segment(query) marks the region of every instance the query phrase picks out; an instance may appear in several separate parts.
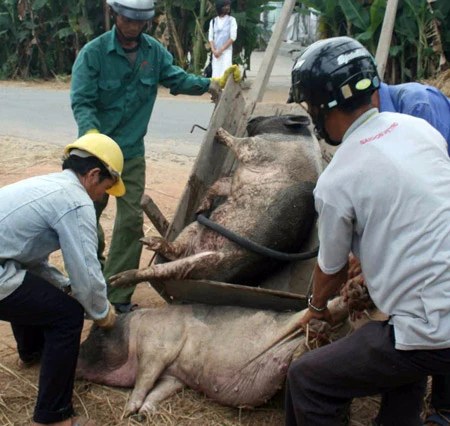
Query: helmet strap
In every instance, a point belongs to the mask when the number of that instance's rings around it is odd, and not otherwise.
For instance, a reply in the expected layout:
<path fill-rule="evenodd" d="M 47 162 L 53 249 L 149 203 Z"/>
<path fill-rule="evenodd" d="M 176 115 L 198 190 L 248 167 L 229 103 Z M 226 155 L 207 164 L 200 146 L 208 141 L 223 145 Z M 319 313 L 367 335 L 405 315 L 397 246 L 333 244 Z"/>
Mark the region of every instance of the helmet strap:
<path fill-rule="evenodd" d="M 117 23 L 115 28 L 116 30 L 116 35 L 118 36 L 119 40 L 122 40 L 129 43 L 131 42 L 135 42 L 139 44 L 142 33 L 146 30 L 147 26 L 147 25 L 144 26 L 139 34 L 135 37 L 129 37 L 125 36 L 117 25 Z"/>
<path fill-rule="evenodd" d="M 318 114 L 317 117 L 313 118 L 313 119 L 315 126 L 315 131 L 319 136 L 319 137 L 324 139 L 326 143 L 327 143 L 332 146 L 336 146 L 340 145 L 343 141 L 336 141 L 332 139 L 331 139 L 329 135 L 325 129 L 325 114 L 324 110 L 320 109 Z"/>

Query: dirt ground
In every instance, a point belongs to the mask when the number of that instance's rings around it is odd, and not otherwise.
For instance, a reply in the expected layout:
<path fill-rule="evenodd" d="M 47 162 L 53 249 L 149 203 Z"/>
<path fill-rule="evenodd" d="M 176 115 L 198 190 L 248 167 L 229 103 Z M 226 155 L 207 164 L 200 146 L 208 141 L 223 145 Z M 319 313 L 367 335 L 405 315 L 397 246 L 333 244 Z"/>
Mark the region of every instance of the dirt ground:
<path fill-rule="evenodd" d="M 74 402 L 78 412 L 97 420 L 98 426 L 117 425 L 235 426 L 276 426 L 284 424 L 283 397 L 282 392 L 266 405 L 253 410 L 237 409 L 221 406 L 190 390 L 186 390 L 169 399 L 151 419 L 134 418 L 123 418 L 123 411 L 131 390 L 126 389 L 110 388 L 77 380 L 75 389 Z M 37 389 L 39 366 L 24 371 L 17 368 L 17 353 L 9 324 L 0 321 L 0 426 L 12 425 L 16 426 L 29 425 L 31 421 Z M 10 137 L 0 137 L 0 187 L 28 177 L 59 171 L 61 166 L 61 148 L 48 144 Z M 181 195 L 195 159 L 182 156 L 150 153 L 147 158 L 146 192 L 150 195 L 169 221 L 172 219 L 178 200 Z M 354 401 L 352 408 L 351 426 L 369 425 L 378 405 L 378 398 L 367 398 Z M 142 307 L 150 307 L 166 304 L 156 292 L 146 284 L 140 284 L 132 299 Z M 41 89 L 56 90 L 68 89 L 67 82 L 39 83 L 1 82 L 10 86 L 24 87 L 37 87 Z M 101 220 L 108 240 L 110 239 L 115 211 L 114 200 L 111 201 Z M 286 94 L 280 92 L 266 93 L 264 101 L 273 102 L 285 102 Z M 148 235 L 158 233 L 146 217 L 143 231 Z M 60 253 L 55 253 L 50 260 L 62 269 L 63 265 Z M 147 266 L 153 253 L 144 250 L 141 266 Z M 91 325 L 91 321 L 85 321 L 84 338 Z M 159 96 L 167 96 L 167 92 L 162 90 Z M 210 101 L 206 96 L 198 101 Z"/>

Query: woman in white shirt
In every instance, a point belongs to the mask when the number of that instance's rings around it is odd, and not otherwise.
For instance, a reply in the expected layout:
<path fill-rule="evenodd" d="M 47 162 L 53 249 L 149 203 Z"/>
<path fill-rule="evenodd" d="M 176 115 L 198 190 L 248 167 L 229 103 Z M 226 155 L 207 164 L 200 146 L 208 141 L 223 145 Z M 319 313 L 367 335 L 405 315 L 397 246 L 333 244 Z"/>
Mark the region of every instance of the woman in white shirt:
<path fill-rule="evenodd" d="M 209 30 L 209 38 L 212 54 L 212 78 L 221 77 L 224 73 L 226 69 L 232 65 L 232 43 L 236 40 L 237 34 L 237 23 L 234 17 L 230 17 L 231 1 L 229 0 L 220 0 L 216 2 L 216 5 L 218 16 L 212 20 L 211 19 Z"/>

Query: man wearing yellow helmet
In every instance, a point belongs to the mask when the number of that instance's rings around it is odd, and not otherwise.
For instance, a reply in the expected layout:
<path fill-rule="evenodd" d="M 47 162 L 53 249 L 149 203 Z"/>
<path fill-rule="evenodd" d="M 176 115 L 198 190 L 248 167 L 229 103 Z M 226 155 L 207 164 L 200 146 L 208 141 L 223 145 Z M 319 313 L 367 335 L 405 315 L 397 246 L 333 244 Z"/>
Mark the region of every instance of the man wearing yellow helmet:
<path fill-rule="evenodd" d="M 100 134 L 85 135 L 66 147 L 62 172 L 31 178 L 0 188 L 0 306 L 0 320 L 10 322 L 17 344 L 20 366 L 25 367 L 41 361 L 38 397 L 34 413 L 34 425 L 57 425 L 67 426 L 76 424 L 95 425 L 94 421 L 75 419 L 72 404 L 73 385 L 84 315 L 101 327 L 109 328 L 114 325 L 116 315 L 114 309 L 107 299 L 106 285 L 97 256 L 97 245 L 96 216 L 93 201 L 102 199 L 106 192 L 119 197 L 126 192 L 121 177 L 123 158 L 120 148 L 111 138 Z M 49 254 L 61 248 L 68 278 L 49 263 Z M 68 296 L 69 288 L 73 297 Z"/>
<path fill-rule="evenodd" d="M 72 108 L 80 136 L 90 132 L 100 132 L 113 138 L 121 147 L 125 160 L 123 176 L 127 186 L 127 193 L 117 204 L 117 211 L 111 243 L 103 271 L 106 278 L 123 271 L 139 267 L 142 246 L 139 240 L 143 235 L 143 219 L 140 201 L 144 191 L 145 177 L 144 139 L 155 102 L 159 85 L 170 88 L 171 94 L 201 95 L 209 90 L 215 97 L 232 71 L 235 80 L 239 80 L 239 70 L 236 65 L 220 78 L 210 79 L 186 73 L 182 68 L 174 65 L 172 55 L 155 39 L 144 33 L 147 24 L 155 15 L 154 0 L 107 0 L 115 23 L 114 28 L 84 46 L 77 57 L 72 72 L 71 99 Z M 109 288 L 109 299 L 121 313 L 132 309 L 131 298 L 134 291 L 133 287 L 127 289 Z M 103 231 L 99 225 L 99 254 L 101 259 L 104 246 Z M 96 205 L 98 219 L 107 204 L 107 198 Z"/>

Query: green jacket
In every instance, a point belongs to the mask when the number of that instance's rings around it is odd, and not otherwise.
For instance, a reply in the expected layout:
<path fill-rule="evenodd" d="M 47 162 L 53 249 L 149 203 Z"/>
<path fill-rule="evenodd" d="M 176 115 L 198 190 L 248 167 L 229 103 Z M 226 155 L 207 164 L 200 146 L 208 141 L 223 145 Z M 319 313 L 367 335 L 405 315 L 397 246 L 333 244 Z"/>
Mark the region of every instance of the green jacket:
<path fill-rule="evenodd" d="M 130 63 L 117 38 L 114 28 L 85 45 L 78 55 L 72 70 L 71 105 L 79 131 L 79 136 L 84 135 L 88 130 L 95 129 L 113 138 L 120 146 L 126 159 L 144 155 L 144 139 L 157 94 L 159 84 L 169 88 L 171 94 L 201 95 L 209 89 L 210 79 L 188 74 L 180 67 L 173 65 L 173 56 L 158 42 L 147 34 L 142 34 L 140 46 L 134 68 Z"/>

